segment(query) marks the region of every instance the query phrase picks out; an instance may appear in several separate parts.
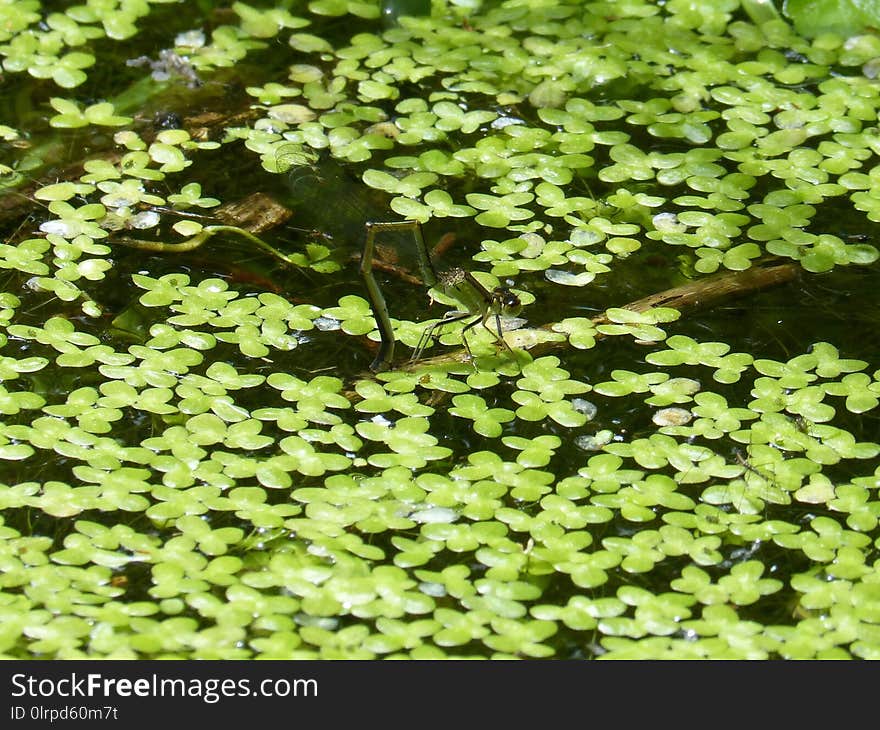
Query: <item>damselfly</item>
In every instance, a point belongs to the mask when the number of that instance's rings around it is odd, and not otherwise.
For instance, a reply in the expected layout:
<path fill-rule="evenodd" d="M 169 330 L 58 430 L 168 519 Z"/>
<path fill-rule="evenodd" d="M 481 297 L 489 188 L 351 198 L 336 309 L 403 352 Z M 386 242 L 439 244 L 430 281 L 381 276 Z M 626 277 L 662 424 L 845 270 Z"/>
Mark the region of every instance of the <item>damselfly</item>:
<path fill-rule="evenodd" d="M 438 337 L 442 328 L 452 323 L 470 320 L 462 329 L 462 341 L 468 356 L 472 356 L 466 333 L 480 323 L 513 355 L 513 351 L 504 338 L 501 317 L 518 315 L 522 305 L 520 298 L 507 287 L 498 286 L 490 290 L 481 284 L 473 274 L 461 268 L 451 268 L 438 274 L 426 245 L 419 221 L 367 222 L 367 235 L 361 258 L 360 271 L 365 282 L 381 339 L 379 351 L 371 366 L 372 371 L 386 370 L 392 364 L 395 345 L 395 338 L 386 302 L 373 273 L 375 242 L 377 234 L 392 231 L 410 231 L 414 239 L 422 280 L 426 286 L 452 298 L 461 307 L 449 312 L 426 329 L 413 352 L 411 360 L 419 359 L 432 340 Z M 494 324 L 494 331 L 488 325 L 491 320 Z"/>

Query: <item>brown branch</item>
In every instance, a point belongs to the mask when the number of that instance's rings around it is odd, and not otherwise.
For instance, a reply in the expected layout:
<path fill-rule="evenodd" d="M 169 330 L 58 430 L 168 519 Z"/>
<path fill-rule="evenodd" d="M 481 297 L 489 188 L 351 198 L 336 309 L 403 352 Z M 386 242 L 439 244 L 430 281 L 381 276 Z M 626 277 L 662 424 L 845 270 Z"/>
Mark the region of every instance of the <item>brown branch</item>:
<path fill-rule="evenodd" d="M 800 265 L 794 262 L 773 258 L 756 262 L 751 268 L 745 271 L 723 273 L 650 295 L 627 304 L 621 307 L 638 313 L 657 307 L 673 308 L 681 312 L 694 309 L 707 309 L 721 302 L 787 283 L 795 279 L 802 271 Z M 547 340 L 546 334 L 553 331 L 554 322 L 532 329 L 514 330 L 508 333 L 513 348 L 526 349 L 533 356 L 538 356 L 568 347 L 567 338 Z M 402 370 L 413 370 L 425 367 L 467 361 L 468 352 L 462 348 L 447 353 L 398 366 Z M 603 314 L 591 319 L 596 326 L 609 323 L 608 318 Z M 605 334 L 596 331 L 595 340 L 605 338 Z"/>
<path fill-rule="evenodd" d="M 625 305 L 621 308 L 637 312 L 642 312 L 655 307 L 666 307 L 682 311 L 693 308 L 708 308 L 719 302 L 792 281 L 802 270 L 799 264 L 776 258 L 767 258 L 757 262 L 745 271 L 733 272 L 725 272 L 645 297 Z M 594 324 L 603 324 L 610 321 L 602 315 L 593 319 Z"/>
<path fill-rule="evenodd" d="M 232 225 L 240 227 L 256 235 L 272 229 L 288 221 L 293 214 L 291 210 L 267 194 L 260 192 L 250 194 L 239 200 L 231 202 L 221 206 L 214 211 L 214 216 L 227 225 Z"/>

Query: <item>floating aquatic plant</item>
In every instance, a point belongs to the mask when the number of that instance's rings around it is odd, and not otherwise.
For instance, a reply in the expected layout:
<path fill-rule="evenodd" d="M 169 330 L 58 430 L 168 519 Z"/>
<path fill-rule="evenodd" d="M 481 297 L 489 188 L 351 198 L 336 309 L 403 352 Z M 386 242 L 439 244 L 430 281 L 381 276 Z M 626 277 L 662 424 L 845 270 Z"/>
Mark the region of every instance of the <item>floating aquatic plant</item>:
<path fill-rule="evenodd" d="M 722 270 L 741 283 L 774 256 L 792 261 L 804 278 L 797 296 L 813 302 L 840 277 L 875 276 L 877 111 L 875 18 L 849 3 L 787 3 L 782 13 L 754 2 L 584 4 L 442 2 L 383 19 L 377 1 L 316 0 L 297 10 L 236 1 L 217 24 L 212 3 L 191 6 L 145 48 L 139 31 L 171 9 L 162 2 L 89 4 L 51 11 L 30 1 L 0 4 L 0 58 L 21 115 L 1 127 L 4 241 L 0 242 L 0 456 L 1 654 L 11 658 L 439 658 L 453 656 L 563 658 L 876 658 L 878 651 L 876 571 L 878 446 L 870 426 L 880 403 L 880 381 L 869 311 L 834 300 L 856 335 L 824 325 L 818 302 L 787 329 L 760 319 L 761 299 L 742 304 L 744 325 L 675 306 L 674 288 Z M 405 360 L 451 299 L 420 281 L 405 242 L 384 239 L 378 268 L 392 311 L 398 358 L 386 373 L 367 372 L 378 338 L 375 316 L 355 271 L 367 221 L 401 217 L 422 222 L 437 270 L 463 266 L 486 288 L 512 288 L 525 306 L 504 347 L 481 325 L 464 334 L 451 327 L 413 363 Z M 289 204 L 285 219 L 252 226 L 234 207 L 255 186 Z M 105 81 L 124 41 L 132 56 L 121 81 Z M 233 67 L 242 90 L 211 100 Z M 50 84 L 31 109 L 28 76 Z"/>

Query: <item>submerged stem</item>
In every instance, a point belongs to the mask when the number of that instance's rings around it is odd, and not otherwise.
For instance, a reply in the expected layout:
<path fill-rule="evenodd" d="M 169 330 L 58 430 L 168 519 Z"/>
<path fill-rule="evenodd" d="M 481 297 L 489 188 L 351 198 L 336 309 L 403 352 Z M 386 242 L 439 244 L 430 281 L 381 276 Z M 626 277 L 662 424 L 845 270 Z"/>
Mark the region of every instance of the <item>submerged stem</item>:
<path fill-rule="evenodd" d="M 141 250 L 163 253 L 185 253 L 196 249 L 203 245 L 214 236 L 220 233 L 228 233 L 239 235 L 280 260 L 292 266 L 300 266 L 298 262 L 243 228 L 229 225 L 211 225 L 203 228 L 199 233 L 180 243 L 166 243 L 159 241 L 152 241 L 125 237 L 114 239 L 114 243 Z"/>

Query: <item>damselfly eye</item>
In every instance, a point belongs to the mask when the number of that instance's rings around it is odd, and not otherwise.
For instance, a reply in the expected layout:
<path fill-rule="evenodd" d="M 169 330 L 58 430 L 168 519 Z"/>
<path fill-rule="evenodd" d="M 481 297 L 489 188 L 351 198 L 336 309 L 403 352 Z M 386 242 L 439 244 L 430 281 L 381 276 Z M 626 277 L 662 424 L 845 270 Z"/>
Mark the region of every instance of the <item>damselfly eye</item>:
<path fill-rule="evenodd" d="M 499 302 L 502 314 L 506 316 L 517 316 L 522 308 L 522 303 L 518 296 L 508 289 L 504 287 L 496 287 L 493 293 L 497 302 Z"/>

